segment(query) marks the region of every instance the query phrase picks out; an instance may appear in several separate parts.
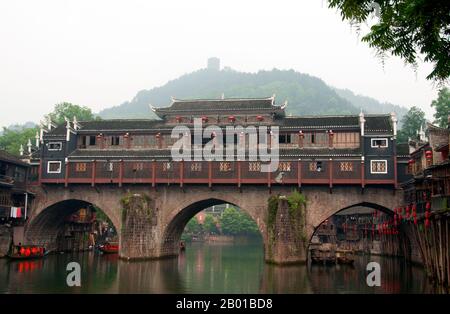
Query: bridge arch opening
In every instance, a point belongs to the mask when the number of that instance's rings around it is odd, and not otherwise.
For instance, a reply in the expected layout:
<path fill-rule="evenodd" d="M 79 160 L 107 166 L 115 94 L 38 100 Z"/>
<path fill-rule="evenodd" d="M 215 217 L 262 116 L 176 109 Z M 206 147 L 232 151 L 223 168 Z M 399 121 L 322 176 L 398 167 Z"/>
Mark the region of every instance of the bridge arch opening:
<path fill-rule="evenodd" d="M 312 262 L 325 263 L 332 262 L 336 255 L 336 251 L 343 250 L 349 250 L 356 253 L 383 255 L 399 255 L 402 248 L 398 245 L 394 245 L 396 241 L 392 241 L 393 236 L 401 235 L 394 221 L 394 212 L 390 209 L 376 203 L 362 202 L 341 209 L 326 218 L 314 229 L 308 243 L 308 259 Z M 393 242 L 385 245 L 387 241 Z"/>
<path fill-rule="evenodd" d="M 222 240 L 226 237 L 231 238 L 239 235 L 244 236 L 254 236 L 260 240 L 261 244 L 261 248 L 263 251 L 263 229 L 259 221 L 260 219 L 251 212 L 234 204 L 222 199 L 211 198 L 195 202 L 183 208 L 176 213 L 170 221 L 164 231 L 161 252 L 161 256 L 177 256 L 180 251 L 180 244 L 184 235 L 183 240 L 191 240 L 193 237 L 187 238 L 193 234 L 184 234 L 184 231 L 190 232 L 194 221 L 196 225 L 201 225 L 203 236 L 207 236 L 210 239 L 218 239 L 213 236 L 222 236 Z M 215 212 L 214 218 L 211 209 L 219 206 L 224 205 L 222 208 Z M 205 212 L 205 216 L 198 216 L 198 214 L 208 209 L 211 211 Z M 239 233 L 240 230 L 248 230 L 249 233 Z M 233 226 L 237 227 L 237 230 L 230 230 Z M 234 224 L 241 222 L 240 227 Z M 206 226 L 214 224 L 213 228 Z"/>
<path fill-rule="evenodd" d="M 118 241 L 120 231 L 111 216 L 99 207 L 89 202 L 77 199 L 70 199 L 55 203 L 45 208 L 32 218 L 25 230 L 25 244 L 31 244 L 40 245 L 46 247 L 47 251 L 83 251 L 94 247 L 95 245 L 109 241 Z"/>

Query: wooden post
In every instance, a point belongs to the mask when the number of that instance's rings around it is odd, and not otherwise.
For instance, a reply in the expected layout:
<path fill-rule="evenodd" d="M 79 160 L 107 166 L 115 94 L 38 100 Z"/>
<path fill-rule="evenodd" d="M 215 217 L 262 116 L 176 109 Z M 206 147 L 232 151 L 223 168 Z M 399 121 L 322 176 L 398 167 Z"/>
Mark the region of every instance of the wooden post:
<path fill-rule="evenodd" d="M 41 186 L 42 182 L 41 184 L 42 178 L 42 169 L 43 171 L 42 163 L 42 159 L 40 159 L 39 163 L 39 167 L 38 172 L 39 170 L 38 177 L 38 185 Z"/>
<path fill-rule="evenodd" d="M 212 162 L 210 159 L 208 162 L 208 185 L 210 189 L 212 186 Z"/>
<path fill-rule="evenodd" d="M 301 188 L 302 182 L 301 183 L 302 168 L 301 170 L 302 166 L 301 159 L 299 159 L 297 163 L 297 168 L 298 166 L 297 173 L 297 178 L 298 184 L 298 188 Z"/>
<path fill-rule="evenodd" d="M 181 160 L 180 165 L 180 186 L 182 189 L 184 182 L 184 160 Z"/>
<path fill-rule="evenodd" d="M 91 186 L 93 187 L 95 186 L 96 172 L 96 160 L 93 160 L 92 163 L 92 167 L 91 171 L 92 169 L 91 178 Z"/>
<path fill-rule="evenodd" d="M 122 187 L 123 179 L 124 163 L 123 158 L 121 161 L 120 159 L 119 170 L 119 187 Z"/>
<path fill-rule="evenodd" d="M 365 186 L 365 166 L 364 157 L 362 157 L 361 162 L 361 187 L 364 188 Z"/>
<path fill-rule="evenodd" d="M 153 160 L 152 163 L 152 187 L 155 187 L 156 185 L 156 160 Z"/>
<path fill-rule="evenodd" d="M 330 191 L 333 187 L 333 160 L 331 157 L 329 160 L 329 185 Z"/>
<path fill-rule="evenodd" d="M 240 189 L 241 185 L 241 162 L 239 159 L 237 162 L 238 167 L 237 171 L 238 169 L 237 173 L 238 177 L 238 186 Z"/>
<path fill-rule="evenodd" d="M 268 183 L 268 188 L 271 188 L 271 173 L 269 168 L 268 174 L 268 178 L 267 185 Z"/>
<path fill-rule="evenodd" d="M 67 161 L 65 165 L 65 187 L 68 187 L 69 171 L 69 161 Z"/>

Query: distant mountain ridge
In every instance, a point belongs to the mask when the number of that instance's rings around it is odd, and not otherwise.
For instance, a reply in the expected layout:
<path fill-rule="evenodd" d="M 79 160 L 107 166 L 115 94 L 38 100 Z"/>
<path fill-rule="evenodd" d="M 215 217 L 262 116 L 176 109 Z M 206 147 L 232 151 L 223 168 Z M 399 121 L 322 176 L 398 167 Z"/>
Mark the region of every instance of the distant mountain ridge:
<path fill-rule="evenodd" d="M 309 115 L 358 114 L 362 108 L 365 113 L 388 113 L 393 111 L 397 113 L 400 119 L 407 112 L 406 108 L 387 103 L 382 103 L 372 98 L 355 94 L 349 90 L 332 88 L 319 78 L 291 70 L 282 70 L 274 69 L 270 71 L 260 71 L 256 73 L 239 72 L 226 68 L 222 70 L 201 69 L 172 80 L 162 86 L 146 90 L 139 91 L 133 99 L 122 104 L 99 112 L 99 116 L 104 119 L 115 118 L 157 118 L 148 106 L 162 107 L 170 105 L 171 97 L 183 99 L 220 98 L 222 94 L 226 97 L 265 97 L 276 94 L 276 103 L 280 104 L 287 100 L 289 104 L 286 113 L 294 115 Z"/>

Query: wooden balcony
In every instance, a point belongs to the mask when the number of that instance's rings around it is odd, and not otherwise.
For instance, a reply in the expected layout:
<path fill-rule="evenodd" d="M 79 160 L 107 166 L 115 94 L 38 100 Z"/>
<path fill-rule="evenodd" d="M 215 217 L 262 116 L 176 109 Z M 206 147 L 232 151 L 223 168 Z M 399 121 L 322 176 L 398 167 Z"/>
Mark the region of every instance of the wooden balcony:
<path fill-rule="evenodd" d="M 359 185 L 363 187 L 368 184 L 395 185 L 395 180 L 368 180 L 364 178 L 364 164 L 356 160 L 352 162 L 352 171 L 341 171 L 340 161 L 329 161 L 323 162 L 320 171 L 310 171 L 310 161 L 292 160 L 286 160 L 280 161 L 278 170 L 270 173 L 260 172 L 260 163 L 248 161 L 221 162 L 217 161 L 191 161 L 171 162 L 159 161 L 91 161 L 69 162 L 65 164 L 64 178 L 56 179 L 47 179 L 42 173 L 39 183 L 48 184 L 89 184 L 93 186 L 97 184 L 116 184 L 120 186 L 124 184 L 149 184 L 153 186 L 160 184 L 173 184 L 182 186 L 186 184 L 206 184 L 210 186 L 217 184 L 231 184 L 239 186 L 253 184 L 258 184 L 270 186 L 275 185 L 291 185 L 300 187 L 309 184 L 329 186 L 331 188 L 335 185 Z"/>

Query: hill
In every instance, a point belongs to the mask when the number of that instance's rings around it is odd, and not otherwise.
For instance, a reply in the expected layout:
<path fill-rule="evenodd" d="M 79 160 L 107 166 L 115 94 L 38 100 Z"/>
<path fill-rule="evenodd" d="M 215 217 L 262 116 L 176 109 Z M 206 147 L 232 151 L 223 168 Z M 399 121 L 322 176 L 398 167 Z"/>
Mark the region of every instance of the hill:
<path fill-rule="evenodd" d="M 318 78 L 291 70 L 282 70 L 274 69 L 270 71 L 260 71 L 256 73 L 239 72 L 226 68 L 222 70 L 202 69 L 182 76 L 169 82 L 162 86 L 140 91 L 133 99 L 118 106 L 103 110 L 98 114 L 103 118 L 140 118 L 144 116 L 151 118 L 156 118 L 149 108 L 149 104 L 158 107 L 170 105 L 171 96 L 178 98 L 219 98 L 223 94 L 227 97 L 267 97 L 276 94 L 276 101 L 278 105 L 286 100 L 290 103 L 287 109 L 288 114 L 297 115 L 314 114 L 318 115 L 349 114 L 359 113 L 360 108 L 369 113 L 384 113 L 394 111 L 401 116 L 405 113 L 407 109 L 390 104 L 383 104 L 372 98 L 353 94 L 351 91 L 334 89 Z"/>

